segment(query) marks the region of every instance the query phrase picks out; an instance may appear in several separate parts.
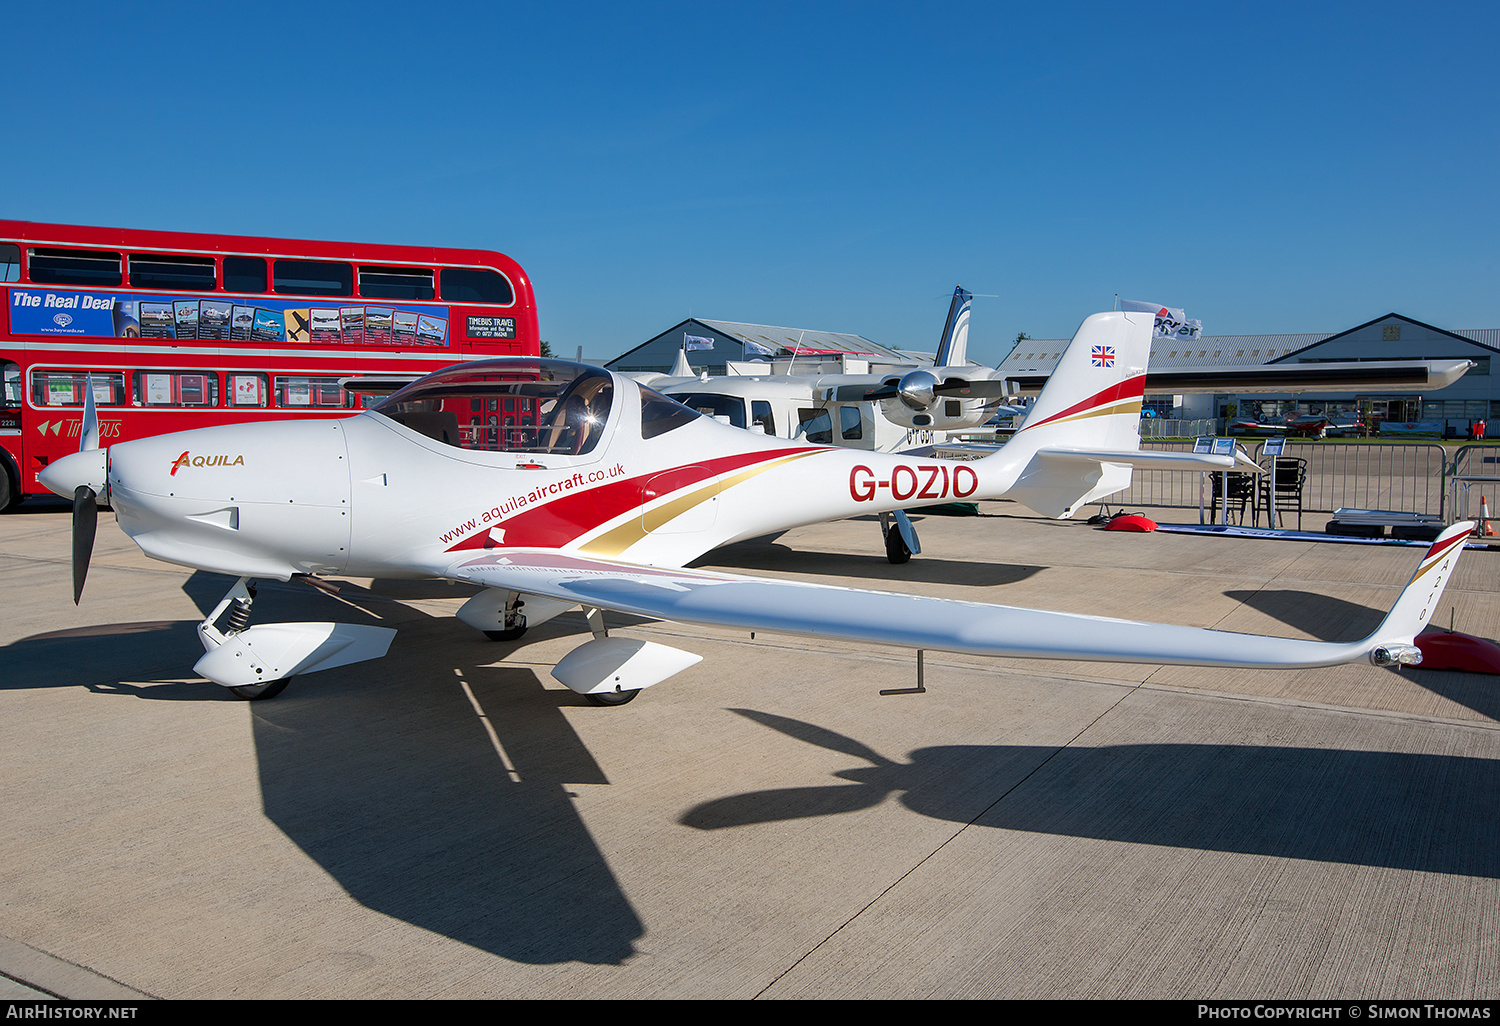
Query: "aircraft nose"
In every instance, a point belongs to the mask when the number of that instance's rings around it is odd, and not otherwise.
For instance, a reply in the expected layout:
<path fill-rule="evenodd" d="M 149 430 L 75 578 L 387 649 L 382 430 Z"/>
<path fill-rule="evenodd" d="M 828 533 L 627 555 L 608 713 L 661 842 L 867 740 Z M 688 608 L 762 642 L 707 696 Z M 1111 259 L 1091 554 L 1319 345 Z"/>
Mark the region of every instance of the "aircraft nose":
<path fill-rule="evenodd" d="M 107 458 L 105 449 L 93 449 L 71 454 L 48 465 L 38 476 L 38 481 L 49 490 L 62 497 L 72 499 L 78 487 L 86 485 L 97 495 L 103 495 L 105 491 Z"/>

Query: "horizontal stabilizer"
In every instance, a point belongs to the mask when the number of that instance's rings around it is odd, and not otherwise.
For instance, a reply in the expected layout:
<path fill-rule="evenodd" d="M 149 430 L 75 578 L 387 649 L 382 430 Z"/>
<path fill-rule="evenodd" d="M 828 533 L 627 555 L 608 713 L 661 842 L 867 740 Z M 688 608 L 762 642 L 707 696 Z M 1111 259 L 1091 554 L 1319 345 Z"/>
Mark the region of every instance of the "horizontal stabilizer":
<path fill-rule="evenodd" d="M 1036 456 L 1060 462 L 1107 463 L 1126 465 L 1138 470 L 1213 471 L 1241 468 L 1259 473 L 1264 471 L 1244 453 L 1237 451 L 1234 456 L 1184 452 L 1063 448 L 1044 448 L 1037 451 Z"/>

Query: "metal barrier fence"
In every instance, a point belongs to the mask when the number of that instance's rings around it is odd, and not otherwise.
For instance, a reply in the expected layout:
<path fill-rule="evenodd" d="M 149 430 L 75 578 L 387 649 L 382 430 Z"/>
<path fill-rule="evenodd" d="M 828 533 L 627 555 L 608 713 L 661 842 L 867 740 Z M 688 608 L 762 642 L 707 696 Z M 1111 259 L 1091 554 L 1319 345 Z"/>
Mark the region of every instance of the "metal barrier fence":
<path fill-rule="evenodd" d="M 1197 420 L 1181 420 L 1146 418 L 1139 422 L 1139 433 L 1144 438 L 1152 437 L 1193 438 L 1217 434 L 1219 421 L 1213 419 Z"/>
<path fill-rule="evenodd" d="M 1341 508 L 1387 510 L 1445 515 L 1448 507 L 1446 492 L 1448 467 L 1445 448 L 1435 444 L 1339 443 L 1288 441 L 1281 459 L 1283 467 L 1291 459 L 1303 460 L 1307 470 L 1302 493 L 1302 509 L 1309 512 L 1332 512 Z M 1210 507 L 1213 486 L 1200 471 L 1135 471 L 1130 488 L 1105 500 L 1106 505 L 1178 508 Z M 1142 442 L 1142 449 L 1156 451 L 1192 451 L 1193 442 Z M 1482 464 L 1497 485 L 1496 501 L 1500 503 L 1500 454 L 1495 464 Z M 1250 456 L 1261 463 L 1263 446 L 1258 444 Z"/>
<path fill-rule="evenodd" d="M 1493 500 L 1500 503 L 1500 448 L 1480 445 L 1467 445 L 1459 448 L 1455 453 L 1451 464 L 1449 480 L 1448 510 L 1453 521 L 1475 518 L 1481 514 L 1481 500 Z"/>

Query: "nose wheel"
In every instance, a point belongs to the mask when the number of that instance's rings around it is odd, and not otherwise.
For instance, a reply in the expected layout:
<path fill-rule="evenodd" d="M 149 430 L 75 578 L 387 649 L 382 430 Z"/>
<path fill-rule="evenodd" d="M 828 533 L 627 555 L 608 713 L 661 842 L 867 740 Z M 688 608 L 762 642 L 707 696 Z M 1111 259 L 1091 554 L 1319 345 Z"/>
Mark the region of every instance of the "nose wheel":
<path fill-rule="evenodd" d="M 259 684 L 232 686 L 227 689 L 241 700 L 254 701 L 271 699 L 280 694 L 294 678 L 284 678 Z"/>
<path fill-rule="evenodd" d="M 639 690 L 627 690 L 617 692 L 585 693 L 583 697 L 590 703 L 597 706 L 618 706 L 626 704 L 633 700 L 639 694 Z"/>

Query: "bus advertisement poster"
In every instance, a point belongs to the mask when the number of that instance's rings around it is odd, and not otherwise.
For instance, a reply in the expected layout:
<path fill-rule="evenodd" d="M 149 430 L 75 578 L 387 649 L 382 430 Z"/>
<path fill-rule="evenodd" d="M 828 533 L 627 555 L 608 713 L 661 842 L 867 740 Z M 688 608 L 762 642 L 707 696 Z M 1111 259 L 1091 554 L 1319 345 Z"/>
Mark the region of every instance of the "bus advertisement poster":
<path fill-rule="evenodd" d="M 44 290 L 20 287 L 10 289 L 10 329 L 12 334 L 76 337 L 215 340 L 387 346 L 397 345 L 450 346 L 448 309 L 444 306 L 355 305 L 307 306 L 306 300 L 282 302 L 259 300 L 249 303 L 196 297 Z"/>

